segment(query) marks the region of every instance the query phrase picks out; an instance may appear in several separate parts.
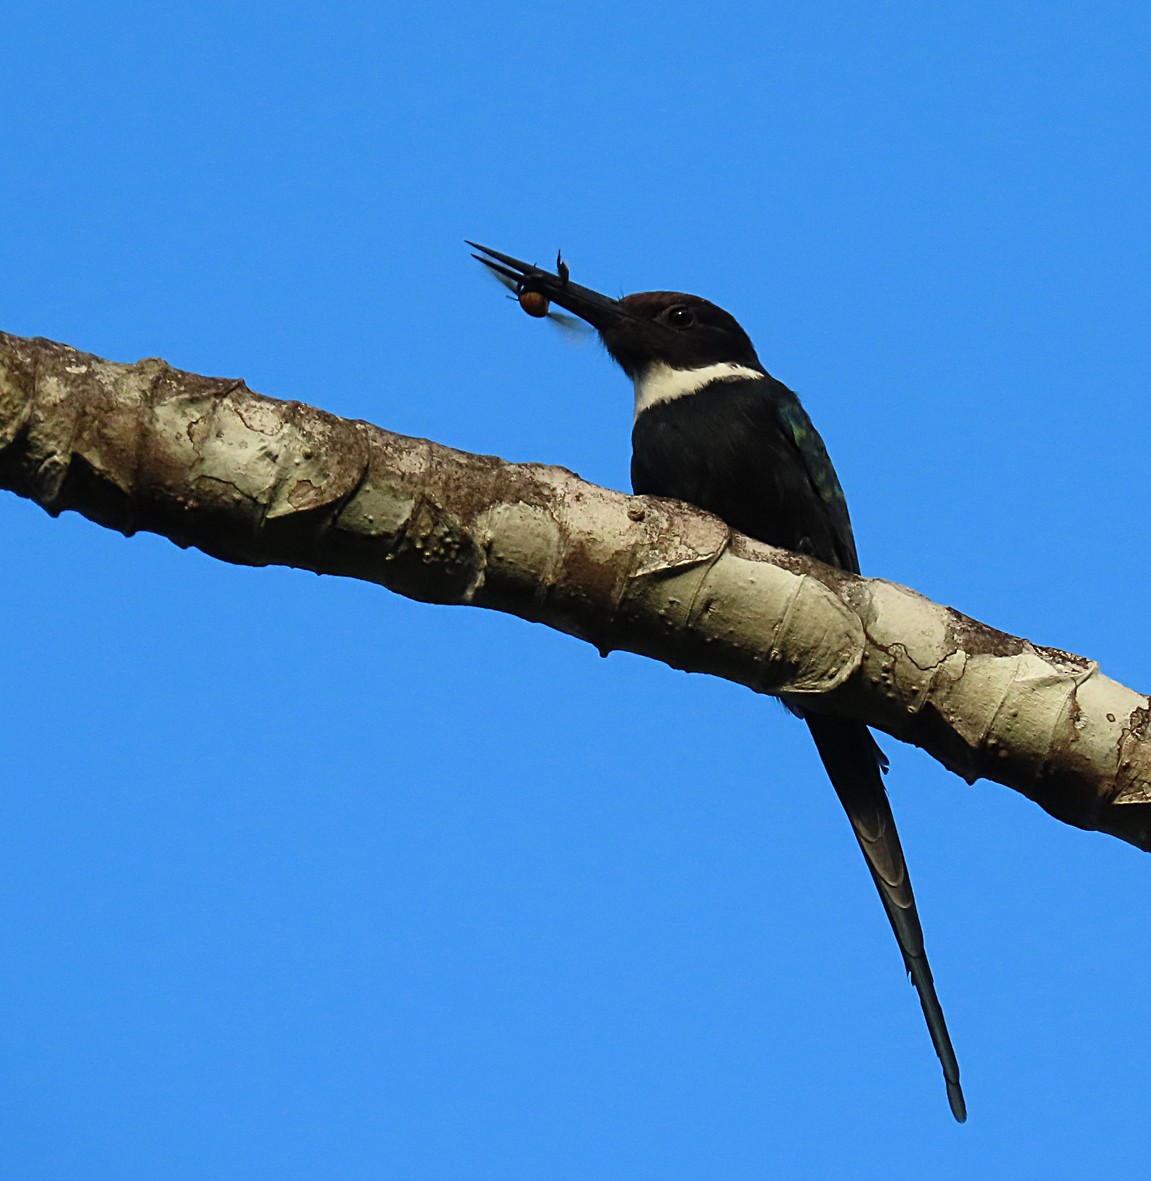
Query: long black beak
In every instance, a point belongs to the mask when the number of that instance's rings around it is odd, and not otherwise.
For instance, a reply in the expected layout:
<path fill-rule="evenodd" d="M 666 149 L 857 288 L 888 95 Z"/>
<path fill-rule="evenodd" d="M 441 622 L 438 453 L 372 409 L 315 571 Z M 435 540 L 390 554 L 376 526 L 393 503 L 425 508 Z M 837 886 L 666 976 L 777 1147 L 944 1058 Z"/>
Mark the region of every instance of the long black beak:
<path fill-rule="evenodd" d="M 510 256 L 467 240 L 467 245 L 480 252 L 472 256 L 504 279 L 512 283 L 517 294 L 527 291 L 540 292 L 551 301 L 580 318 L 601 332 L 629 317 L 618 301 L 570 281 L 561 263 L 560 274 L 554 274 Z"/>

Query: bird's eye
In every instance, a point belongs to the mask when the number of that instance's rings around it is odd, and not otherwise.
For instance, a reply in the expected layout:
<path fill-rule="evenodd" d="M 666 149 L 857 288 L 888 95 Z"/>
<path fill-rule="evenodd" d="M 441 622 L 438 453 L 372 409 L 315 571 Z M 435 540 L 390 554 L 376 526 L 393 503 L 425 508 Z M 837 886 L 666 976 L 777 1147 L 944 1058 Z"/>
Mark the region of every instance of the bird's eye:
<path fill-rule="evenodd" d="M 691 326 L 695 319 L 693 311 L 685 305 L 677 305 L 670 308 L 666 314 L 666 320 L 669 325 L 676 328 L 685 328 Z"/>

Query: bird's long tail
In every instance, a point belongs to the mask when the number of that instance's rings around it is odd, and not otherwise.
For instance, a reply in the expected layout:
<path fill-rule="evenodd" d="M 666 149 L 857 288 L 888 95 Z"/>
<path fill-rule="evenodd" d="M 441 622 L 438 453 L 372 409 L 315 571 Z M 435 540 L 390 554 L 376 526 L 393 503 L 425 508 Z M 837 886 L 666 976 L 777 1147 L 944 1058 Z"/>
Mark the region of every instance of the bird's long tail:
<path fill-rule="evenodd" d="M 924 948 L 923 934 L 901 845 L 882 780 L 886 760 L 864 723 L 806 714 L 805 719 L 826 770 L 850 820 L 898 942 L 911 979 L 917 991 L 932 1041 L 941 1063 L 952 1113 L 960 1123 L 966 1120 L 966 1108 L 959 1078 L 959 1069 Z"/>

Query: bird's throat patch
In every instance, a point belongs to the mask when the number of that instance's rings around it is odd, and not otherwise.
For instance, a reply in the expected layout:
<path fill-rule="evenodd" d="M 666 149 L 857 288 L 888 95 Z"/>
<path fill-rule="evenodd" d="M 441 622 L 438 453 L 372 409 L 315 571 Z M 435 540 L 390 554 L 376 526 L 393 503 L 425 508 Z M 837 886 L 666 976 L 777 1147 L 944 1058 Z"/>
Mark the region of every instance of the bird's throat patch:
<path fill-rule="evenodd" d="M 732 362 L 715 363 L 691 369 L 675 369 L 658 360 L 650 365 L 634 379 L 635 399 L 635 419 L 645 410 L 657 404 L 693 394 L 714 382 L 741 379 L 764 379 L 764 374 L 757 370 Z"/>

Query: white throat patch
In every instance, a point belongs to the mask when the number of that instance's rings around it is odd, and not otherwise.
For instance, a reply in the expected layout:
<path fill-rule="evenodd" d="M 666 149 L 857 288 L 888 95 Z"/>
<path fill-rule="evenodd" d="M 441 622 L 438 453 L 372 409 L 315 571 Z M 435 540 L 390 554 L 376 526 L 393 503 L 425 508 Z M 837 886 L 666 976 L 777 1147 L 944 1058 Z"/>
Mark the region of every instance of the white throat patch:
<path fill-rule="evenodd" d="M 659 403 L 693 394 L 712 382 L 718 380 L 747 379 L 762 379 L 765 375 L 758 370 L 734 363 L 716 363 L 689 370 L 674 369 L 663 362 L 655 362 L 634 379 L 635 401 L 635 419 L 645 410 Z"/>

